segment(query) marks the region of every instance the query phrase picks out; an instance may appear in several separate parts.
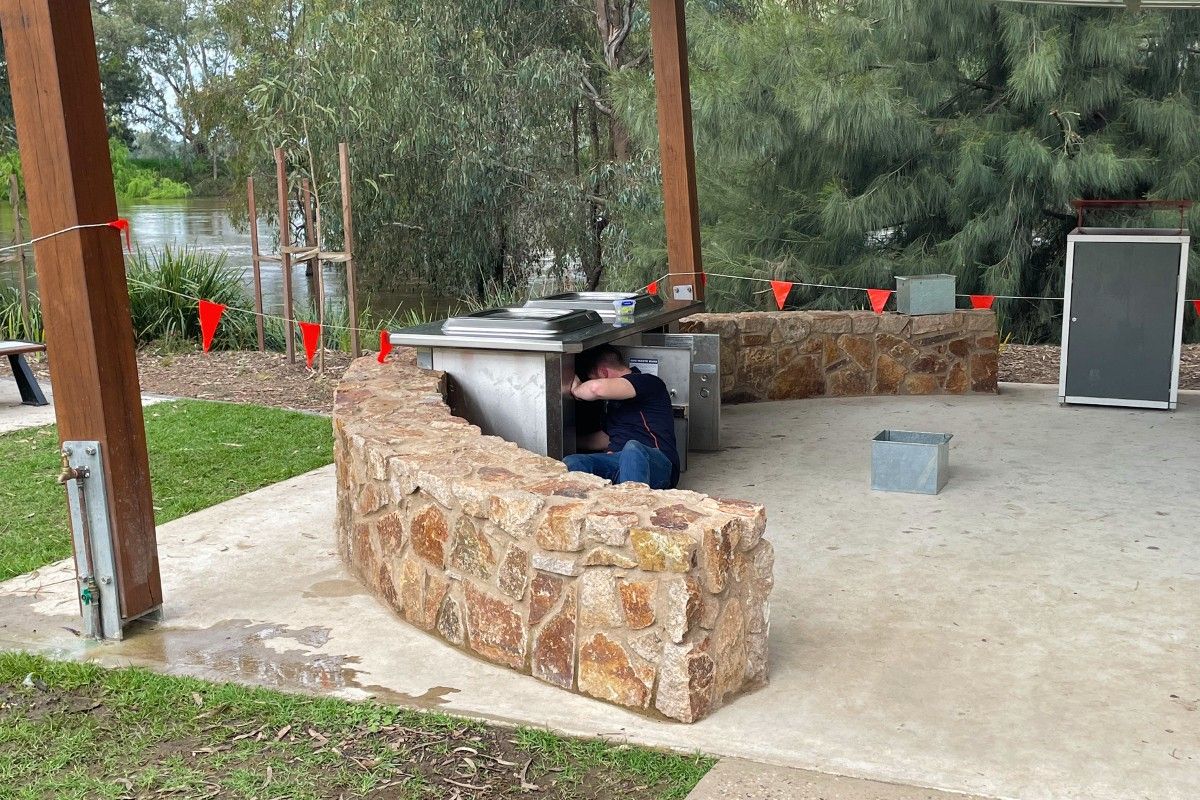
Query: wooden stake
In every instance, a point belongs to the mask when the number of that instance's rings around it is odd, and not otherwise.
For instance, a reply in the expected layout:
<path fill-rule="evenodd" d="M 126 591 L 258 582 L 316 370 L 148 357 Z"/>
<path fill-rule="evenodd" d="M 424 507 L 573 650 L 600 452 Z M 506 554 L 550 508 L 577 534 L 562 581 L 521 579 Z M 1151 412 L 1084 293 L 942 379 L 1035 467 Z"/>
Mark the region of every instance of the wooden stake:
<path fill-rule="evenodd" d="M 343 232 L 344 236 L 343 249 L 345 256 L 345 270 L 352 356 L 357 359 L 361 354 L 360 340 L 358 328 L 358 309 L 356 295 L 356 280 L 353 259 L 354 242 L 350 185 L 350 167 L 347 143 L 343 142 L 339 144 L 339 163 L 343 216 Z"/>
<path fill-rule="evenodd" d="M 283 280 L 285 339 L 286 354 L 290 363 L 296 363 L 293 311 L 292 274 L 292 261 L 290 251 L 290 217 L 288 197 L 286 169 L 283 148 L 276 148 L 275 153 L 278 201 L 279 209 L 279 241 Z"/>
<path fill-rule="evenodd" d="M 265 332 L 261 272 L 261 256 L 259 246 L 257 221 L 258 222 L 254 180 L 252 176 L 247 178 L 248 213 L 252 255 L 252 267 L 258 348 L 260 352 L 265 352 Z"/>
<path fill-rule="evenodd" d="M 32 328 L 32 321 L 29 300 L 28 280 L 25 247 L 17 247 L 15 258 L 18 269 L 18 283 L 22 324 L 25 336 L 32 339 L 34 335 Z M 14 172 L 9 179 L 9 197 L 13 215 L 13 245 L 17 246 L 24 242 L 21 219 L 19 181 L 17 176 Z"/>
<path fill-rule="evenodd" d="M 324 345 L 325 305 L 322 264 L 318 253 L 308 259 L 309 266 L 315 279 L 316 286 L 318 322 L 322 331 L 317 357 L 319 374 L 324 374 L 325 358 L 325 349 Z M 305 218 L 306 246 L 319 252 L 319 225 L 314 221 L 313 196 L 309 180 L 305 177 L 301 184 L 302 205 Z"/>
<path fill-rule="evenodd" d="M 120 231 L 105 227 L 69 231 L 35 243 L 35 262 L 42 296 L 48 299 L 43 308 L 59 440 L 99 440 L 105 469 L 122 620 L 137 618 L 162 606 L 162 596 L 145 433 Z M 90 5 L 88 0 L 3 0 L 0 15 L 32 235 L 45 235 L 83 224 L 104 224 L 118 219 Z"/>
<path fill-rule="evenodd" d="M 703 300 L 704 290 L 700 277 L 703 270 L 700 240 L 698 198 L 693 137 L 685 15 L 685 0 L 650 0 L 653 55 L 657 101 L 669 274 L 670 297 L 674 296 L 674 287 L 691 286 L 694 299 Z"/>

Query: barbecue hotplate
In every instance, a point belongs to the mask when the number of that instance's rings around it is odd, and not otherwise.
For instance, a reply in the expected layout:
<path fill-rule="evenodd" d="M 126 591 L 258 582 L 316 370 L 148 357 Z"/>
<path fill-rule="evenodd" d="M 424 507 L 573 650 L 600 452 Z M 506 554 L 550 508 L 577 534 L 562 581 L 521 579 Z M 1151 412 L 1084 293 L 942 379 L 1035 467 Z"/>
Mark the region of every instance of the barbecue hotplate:
<path fill-rule="evenodd" d="M 490 309 L 448 319 L 441 326 L 442 333 L 484 337 L 493 336 L 514 336 L 536 338 L 552 338 L 601 324 L 603 319 L 593 311 L 549 308 L 514 307 Z"/>
<path fill-rule="evenodd" d="M 634 300 L 634 315 L 640 315 L 648 311 L 657 311 L 663 307 L 663 300 L 655 295 L 626 292 L 570 292 L 527 301 L 525 308 L 561 309 L 580 309 L 594 311 L 604 319 L 610 321 L 615 319 L 616 313 L 613 303 L 618 300 Z"/>

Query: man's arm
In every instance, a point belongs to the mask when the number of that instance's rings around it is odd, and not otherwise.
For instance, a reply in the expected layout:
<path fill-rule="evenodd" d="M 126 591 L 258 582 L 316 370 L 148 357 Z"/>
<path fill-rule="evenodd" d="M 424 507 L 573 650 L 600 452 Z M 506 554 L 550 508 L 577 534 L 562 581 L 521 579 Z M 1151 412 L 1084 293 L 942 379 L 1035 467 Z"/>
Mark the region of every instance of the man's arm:
<path fill-rule="evenodd" d="M 572 393 L 576 399 L 584 401 L 611 400 L 626 400 L 636 397 L 636 390 L 632 382 L 623 378 L 596 379 L 580 383 L 577 377 L 572 386 Z"/>

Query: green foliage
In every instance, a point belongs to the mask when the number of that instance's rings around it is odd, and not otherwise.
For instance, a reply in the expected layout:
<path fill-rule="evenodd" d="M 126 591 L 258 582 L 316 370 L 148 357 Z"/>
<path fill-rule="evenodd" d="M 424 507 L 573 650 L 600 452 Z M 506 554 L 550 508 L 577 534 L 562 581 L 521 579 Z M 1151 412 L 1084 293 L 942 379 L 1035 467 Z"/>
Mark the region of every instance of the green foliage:
<path fill-rule="evenodd" d="M 194 401 L 179 401 L 149 406 L 144 410 L 157 522 L 162 523 L 330 463 L 332 456 L 332 436 L 327 418 L 263 407 Z M 21 511 L 0 518 L 0 581 L 69 556 L 71 547 L 63 489 L 55 482 L 59 468 L 58 435 L 54 425 L 0 435 L 0 506 Z"/>
<path fill-rule="evenodd" d="M 146 252 L 139 250 L 128 259 L 127 272 L 131 313 L 136 339 L 143 343 L 161 339 L 200 339 L 200 328 L 196 298 L 201 298 L 233 308 L 250 309 L 252 305 L 239 273 L 228 266 L 224 254 L 217 255 L 189 248 L 177 249 L 166 245 L 162 250 Z M 249 314 L 230 311 L 224 315 L 214 340 L 214 348 L 229 349 L 248 346 L 256 340 L 254 317 Z"/>
<path fill-rule="evenodd" d="M 438 0 L 355 0 L 307 7 L 286 27 L 276 2 L 224 2 L 220 20 L 228 28 L 238 71 L 228 87 L 243 125 L 234 130 L 244 172 L 262 175 L 273 172 L 269 145 L 283 144 L 291 166 L 311 178 L 321 201 L 327 246 L 336 247 L 341 239 L 337 176 L 337 143 L 347 141 L 352 158 L 354 208 L 358 238 L 356 253 L 366 289 L 386 289 L 414 281 L 445 293 L 481 295 L 487 282 L 518 286 L 543 270 L 564 275 L 578 262 L 589 235 L 584 220 L 588 165 L 581 161 L 578 177 L 572 138 L 572 109 L 580 106 L 585 43 L 590 42 L 587 16 L 556 0 L 491 1 L 451 5 Z"/>
<path fill-rule="evenodd" d="M 822 10 L 763 2 L 749 16 L 716 16 L 697 9 L 691 15 L 690 45 L 705 262 L 711 272 L 844 285 L 889 287 L 897 274 L 955 273 L 960 292 L 1061 297 L 1067 233 L 1075 226 L 1072 198 L 1194 198 L 1200 185 L 1200 60 L 1193 45 L 1200 37 L 1200 11 L 1151 13 L 952 0 L 867 0 Z M 660 200 L 648 191 L 627 207 L 632 263 L 610 277 L 615 285 L 637 285 L 665 272 Z M 617 106 L 644 149 L 643 173 L 653 180 L 654 96 L 647 76 L 632 72 L 619 76 Z M 1053 340 L 1061 324 L 1060 302 L 1000 302 L 1005 325 L 1020 340 Z M 710 306 L 761 309 L 772 301 L 755 284 L 710 281 Z M 864 303 L 860 292 L 795 290 L 790 301 L 797 307 L 843 308 Z M 1200 231 L 1199 209 L 1187 219 L 1194 234 Z M 1175 225 L 1168 215 L 1139 224 Z M 1196 272 L 1189 296 L 1200 294 Z M 1129 224 L 1129 217 L 1099 223 Z"/>
<path fill-rule="evenodd" d="M 143 199 L 152 200 L 185 198 L 191 195 L 191 190 L 188 185 L 165 177 L 131 159 L 127 145 L 116 139 L 110 139 L 109 147 L 113 171 L 115 192 L 121 197 L 128 199 Z"/>
<path fill-rule="evenodd" d="M 28 327 L 25 323 L 19 290 L 16 286 L 0 285 L 0 340 L 20 340 L 36 342 L 44 342 L 44 328 L 39 297 L 31 291 L 28 298 L 29 312 Z"/>

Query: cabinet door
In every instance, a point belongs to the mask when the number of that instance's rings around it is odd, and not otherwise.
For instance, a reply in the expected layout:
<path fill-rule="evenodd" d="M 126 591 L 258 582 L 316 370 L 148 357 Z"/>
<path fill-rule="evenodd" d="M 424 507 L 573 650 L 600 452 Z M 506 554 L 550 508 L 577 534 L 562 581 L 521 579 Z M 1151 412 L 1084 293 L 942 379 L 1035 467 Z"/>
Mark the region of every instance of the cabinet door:
<path fill-rule="evenodd" d="M 1072 273 L 1066 376 L 1066 397 L 1161 402 L 1169 402 L 1174 362 L 1180 259 L 1180 244 L 1161 242 L 1075 242 Z"/>

